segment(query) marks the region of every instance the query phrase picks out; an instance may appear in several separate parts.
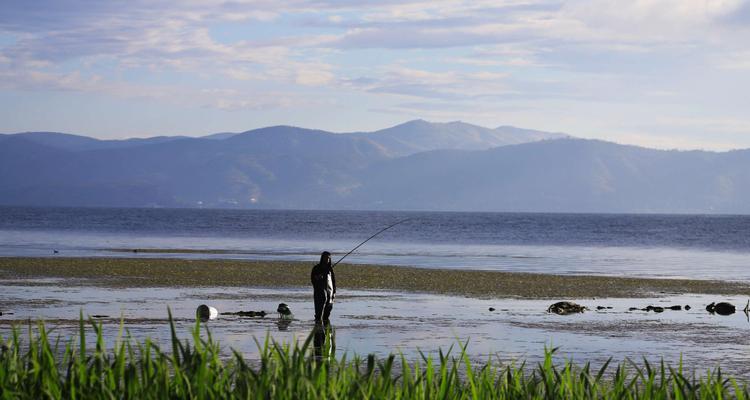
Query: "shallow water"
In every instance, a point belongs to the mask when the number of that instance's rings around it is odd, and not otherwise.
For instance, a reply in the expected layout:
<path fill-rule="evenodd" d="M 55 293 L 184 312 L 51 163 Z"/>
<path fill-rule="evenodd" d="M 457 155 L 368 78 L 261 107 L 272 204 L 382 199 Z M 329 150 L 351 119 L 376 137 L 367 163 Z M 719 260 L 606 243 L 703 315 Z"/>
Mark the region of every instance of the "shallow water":
<path fill-rule="evenodd" d="M 639 361 L 644 357 L 651 361 L 665 360 L 675 365 L 682 356 L 684 364 L 700 373 L 720 365 L 723 371 L 746 379 L 750 378 L 750 323 L 742 311 L 729 316 L 709 315 L 704 308 L 711 301 L 729 301 L 743 309 L 746 298 L 720 298 L 704 295 L 664 294 L 662 298 L 640 299 L 569 299 L 594 309 L 598 305 L 614 307 L 606 310 L 566 316 L 551 315 L 545 311 L 552 300 L 481 299 L 379 291 L 342 291 L 336 301 L 331 322 L 335 336 L 336 354 L 387 354 L 393 351 L 403 351 L 409 359 L 418 359 L 420 350 L 432 354 L 465 340 L 469 341 L 468 351 L 472 359 L 482 362 L 490 356 L 505 362 L 517 360 L 540 361 L 546 347 L 558 347 L 557 358 L 602 365 L 610 356 L 617 362 L 629 358 Z M 231 347 L 251 359 L 258 356 L 255 339 L 262 341 L 267 335 L 281 341 L 303 340 L 313 331 L 311 292 L 305 289 L 235 288 L 143 288 L 119 289 L 73 286 L 50 279 L 33 286 L 23 281 L 0 281 L 0 303 L 5 314 L 0 317 L 0 333 L 6 337 L 13 324 L 26 325 L 28 320 L 42 319 L 66 340 L 77 334 L 79 311 L 86 315 L 108 315 L 98 320 L 103 321 L 105 337 L 111 345 L 118 334 L 121 317 L 124 321 L 124 327 L 134 339 L 153 338 L 166 345 L 169 337 L 167 307 L 171 307 L 180 337 L 189 337 L 197 305 L 208 304 L 223 312 L 250 310 L 270 312 L 265 318 L 246 318 L 222 315 L 206 324 L 228 354 Z M 693 306 L 690 311 L 668 311 L 658 314 L 639 311 L 629 312 L 627 308 L 676 304 Z M 279 321 L 274 312 L 279 302 L 286 302 L 295 314 L 291 321 Z"/>

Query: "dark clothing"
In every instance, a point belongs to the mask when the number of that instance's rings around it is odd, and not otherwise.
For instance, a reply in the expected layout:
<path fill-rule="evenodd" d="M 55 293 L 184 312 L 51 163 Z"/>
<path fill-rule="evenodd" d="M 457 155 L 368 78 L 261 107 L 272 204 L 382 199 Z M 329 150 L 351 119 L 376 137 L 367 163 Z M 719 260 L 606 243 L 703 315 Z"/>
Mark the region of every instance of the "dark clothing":
<path fill-rule="evenodd" d="M 325 321 L 329 319 L 333 304 L 333 297 L 331 292 L 327 290 L 314 289 L 315 320 L 319 322 L 321 319 Z"/>
<path fill-rule="evenodd" d="M 334 295 L 336 291 L 335 275 L 333 269 L 330 264 L 316 264 L 311 271 L 311 281 L 314 291 L 315 317 L 316 321 L 324 320 L 328 320 L 332 309 Z"/>

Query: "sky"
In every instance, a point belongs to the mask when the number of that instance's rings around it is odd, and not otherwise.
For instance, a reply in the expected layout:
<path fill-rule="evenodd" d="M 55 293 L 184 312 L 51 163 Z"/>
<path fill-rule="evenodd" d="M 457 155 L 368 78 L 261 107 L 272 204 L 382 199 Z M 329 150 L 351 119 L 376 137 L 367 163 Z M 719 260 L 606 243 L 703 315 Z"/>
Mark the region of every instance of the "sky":
<path fill-rule="evenodd" d="M 723 150 L 750 147 L 750 0 L 621 0 L 539 1 L 492 0 L 400 1 L 380 0 L 190 1 L 130 0 L 124 1 L 4 0 L 0 8 L 0 132 L 53 131 L 80 134 L 103 139 L 173 135 L 199 136 L 219 132 L 238 132 L 271 125 L 291 125 L 341 132 L 377 130 L 418 118 L 436 122 L 461 121 L 489 127 L 508 125 L 657 148 Z"/>

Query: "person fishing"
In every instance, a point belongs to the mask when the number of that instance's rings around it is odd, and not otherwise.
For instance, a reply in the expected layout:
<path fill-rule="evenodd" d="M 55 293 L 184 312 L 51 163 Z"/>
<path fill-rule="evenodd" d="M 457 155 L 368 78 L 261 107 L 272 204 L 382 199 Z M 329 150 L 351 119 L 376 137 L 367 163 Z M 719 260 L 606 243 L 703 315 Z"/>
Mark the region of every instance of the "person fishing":
<path fill-rule="evenodd" d="M 323 321 L 328 323 L 336 292 L 336 283 L 333 268 L 341 262 L 345 258 L 369 241 L 387 230 L 395 226 L 412 219 L 408 218 L 396 222 L 380 230 L 359 244 L 339 259 L 336 263 L 332 264 L 331 253 L 327 251 L 322 252 L 319 264 L 314 266 L 311 272 L 311 281 L 314 291 L 315 321 L 319 322 Z"/>
<path fill-rule="evenodd" d="M 315 322 L 328 321 L 331 313 L 336 292 L 336 285 L 335 276 L 331 259 L 331 255 L 328 251 L 324 251 L 321 255 L 319 263 L 312 268 L 311 275 L 311 281 L 314 293 L 315 318 Z"/>

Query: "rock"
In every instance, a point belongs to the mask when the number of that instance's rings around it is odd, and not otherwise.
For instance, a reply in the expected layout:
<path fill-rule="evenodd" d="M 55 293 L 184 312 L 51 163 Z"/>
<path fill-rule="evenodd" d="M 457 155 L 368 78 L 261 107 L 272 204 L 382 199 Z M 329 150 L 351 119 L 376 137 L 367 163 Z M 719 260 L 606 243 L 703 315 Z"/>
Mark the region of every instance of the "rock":
<path fill-rule="evenodd" d="M 633 311 L 640 310 L 636 307 L 631 307 L 630 306 L 629 311 Z"/>
<path fill-rule="evenodd" d="M 489 307 L 489 311 L 491 312 L 495 311 L 495 308 L 491 307 Z"/>
<path fill-rule="evenodd" d="M 596 309 L 599 310 L 603 310 L 607 308 L 604 306 L 597 306 Z"/>
<path fill-rule="evenodd" d="M 666 308 L 669 308 L 667 309 L 678 311 L 682 310 L 682 306 L 680 305 L 674 305 Z"/>
<path fill-rule="evenodd" d="M 729 303 L 725 302 L 713 303 L 713 302 L 707 306 L 706 309 L 709 313 L 713 314 L 715 313 L 721 315 L 730 315 L 736 312 L 736 307 Z"/>
<path fill-rule="evenodd" d="M 277 308 L 277 312 L 279 313 L 280 318 L 283 318 L 292 316 L 292 313 L 290 309 L 287 304 L 283 303 L 280 303 Z"/>
<path fill-rule="evenodd" d="M 685 305 L 684 309 L 686 310 L 690 310 L 691 308 L 691 306 L 689 305 Z"/>
<path fill-rule="evenodd" d="M 548 307 L 547 312 L 555 313 L 559 315 L 566 315 L 574 313 L 582 313 L 589 308 L 572 302 L 565 301 L 561 301 L 553 304 Z"/>
<path fill-rule="evenodd" d="M 237 312 L 225 312 L 220 314 L 223 315 L 234 315 L 244 317 L 264 317 L 268 314 L 264 311 L 239 311 Z"/>
<path fill-rule="evenodd" d="M 664 311 L 664 308 L 660 306 L 654 306 L 650 305 L 645 308 L 641 310 L 644 311 L 652 311 L 656 313 L 660 313 Z"/>
<path fill-rule="evenodd" d="M 93 315 L 90 317 L 95 318 L 109 318 L 109 316 L 107 315 Z"/>

